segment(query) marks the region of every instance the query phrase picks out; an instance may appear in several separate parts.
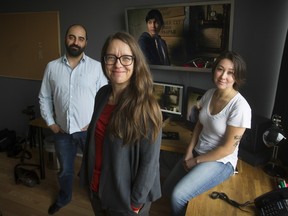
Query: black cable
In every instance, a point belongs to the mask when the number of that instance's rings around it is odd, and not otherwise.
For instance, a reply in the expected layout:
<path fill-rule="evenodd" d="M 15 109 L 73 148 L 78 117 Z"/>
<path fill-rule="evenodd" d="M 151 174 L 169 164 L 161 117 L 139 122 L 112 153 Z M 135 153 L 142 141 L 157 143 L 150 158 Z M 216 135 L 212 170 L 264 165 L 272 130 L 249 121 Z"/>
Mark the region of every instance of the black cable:
<path fill-rule="evenodd" d="M 237 208 L 238 208 L 243 211 L 248 212 L 250 212 L 241 208 L 246 207 L 249 205 L 255 204 L 253 203 L 255 202 L 248 201 L 244 203 L 239 203 L 235 201 L 230 199 L 225 193 L 219 192 L 213 191 L 215 192 L 213 192 L 209 195 L 211 199 L 216 199 L 218 198 L 223 200 L 229 204 Z"/>

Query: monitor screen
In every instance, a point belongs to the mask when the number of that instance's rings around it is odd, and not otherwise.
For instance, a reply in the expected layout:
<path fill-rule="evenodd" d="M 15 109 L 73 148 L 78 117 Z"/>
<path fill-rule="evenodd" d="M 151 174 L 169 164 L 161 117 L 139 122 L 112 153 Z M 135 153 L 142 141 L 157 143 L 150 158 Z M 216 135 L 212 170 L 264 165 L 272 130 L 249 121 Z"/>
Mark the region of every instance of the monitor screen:
<path fill-rule="evenodd" d="M 154 82 L 153 89 L 154 94 L 161 108 L 161 110 L 164 116 L 169 114 L 181 116 L 183 115 L 183 99 L 184 85 L 178 84 L 167 83 L 159 82 Z"/>
<path fill-rule="evenodd" d="M 186 123 L 187 123 L 189 127 L 194 128 L 195 125 L 198 120 L 199 111 L 199 107 L 198 103 L 199 101 L 206 91 L 206 90 L 189 86 L 190 87 L 187 87 L 186 97 L 185 104 L 186 102 L 185 108 L 186 106 L 185 117 Z"/>

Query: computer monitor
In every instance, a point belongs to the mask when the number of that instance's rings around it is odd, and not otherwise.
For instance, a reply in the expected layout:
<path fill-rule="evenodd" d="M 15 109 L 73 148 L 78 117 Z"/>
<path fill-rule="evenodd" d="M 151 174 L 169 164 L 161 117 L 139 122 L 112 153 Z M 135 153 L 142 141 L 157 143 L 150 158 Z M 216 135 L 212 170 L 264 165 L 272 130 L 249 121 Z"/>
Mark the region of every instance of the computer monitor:
<path fill-rule="evenodd" d="M 159 104 L 164 118 L 167 117 L 182 117 L 183 113 L 183 101 L 184 85 L 171 83 L 158 82 L 154 82 L 153 87 L 153 91 L 156 98 Z"/>
<path fill-rule="evenodd" d="M 190 128 L 194 128 L 194 127 L 198 120 L 199 111 L 198 104 L 197 104 L 206 91 L 206 90 L 189 86 L 187 88 L 185 102 L 185 121 Z"/>

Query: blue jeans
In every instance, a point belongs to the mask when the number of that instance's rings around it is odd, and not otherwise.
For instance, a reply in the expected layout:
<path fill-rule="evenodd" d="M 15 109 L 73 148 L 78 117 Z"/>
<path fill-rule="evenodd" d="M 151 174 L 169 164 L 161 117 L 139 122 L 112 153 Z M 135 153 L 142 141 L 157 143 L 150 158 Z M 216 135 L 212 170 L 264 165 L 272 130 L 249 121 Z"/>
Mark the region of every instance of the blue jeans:
<path fill-rule="evenodd" d="M 74 176 L 74 163 L 76 156 L 78 148 L 83 151 L 86 139 L 87 132 L 77 132 L 72 134 L 60 133 L 54 135 L 55 149 L 59 162 L 60 166 L 60 170 L 58 173 L 58 180 L 60 188 L 58 196 L 56 201 L 57 205 L 61 207 L 67 204 L 71 201 L 72 197 L 73 182 Z"/>
<path fill-rule="evenodd" d="M 234 172 L 233 166 L 229 163 L 225 164 L 220 162 L 207 162 L 201 163 L 197 165 L 188 172 L 184 170 L 181 159 L 172 170 L 163 185 L 163 194 L 167 196 L 171 197 L 172 216 L 184 216 L 185 214 L 188 202 L 193 198 L 214 187 L 229 178 Z"/>

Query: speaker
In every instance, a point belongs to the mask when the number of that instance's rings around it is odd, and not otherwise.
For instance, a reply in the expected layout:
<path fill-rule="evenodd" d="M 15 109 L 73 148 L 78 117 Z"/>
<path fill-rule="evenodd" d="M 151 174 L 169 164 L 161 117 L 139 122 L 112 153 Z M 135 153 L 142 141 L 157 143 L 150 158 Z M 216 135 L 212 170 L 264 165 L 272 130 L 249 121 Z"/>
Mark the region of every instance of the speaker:
<path fill-rule="evenodd" d="M 272 153 L 270 148 L 267 147 L 264 143 L 262 137 L 263 137 L 263 133 L 270 127 L 271 127 L 271 120 L 265 117 L 257 115 L 258 114 L 252 114 L 251 127 L 251 129 L 246 129 L 246 130 L 241 140 L 239 148 L 239 158 L 248 163 L 254 166 L 264 164 L 269 161 L 270 158 Z"/>

